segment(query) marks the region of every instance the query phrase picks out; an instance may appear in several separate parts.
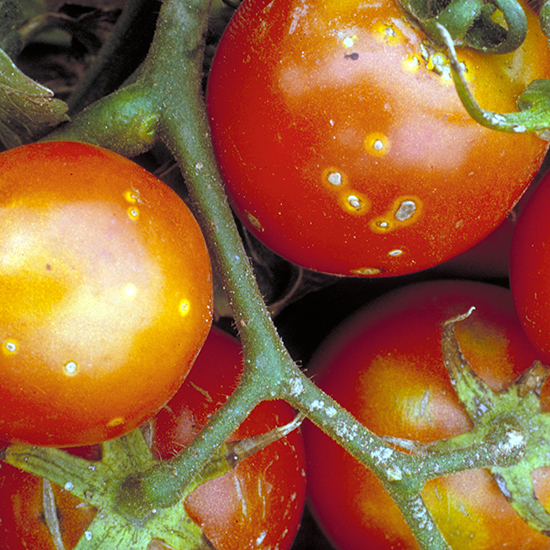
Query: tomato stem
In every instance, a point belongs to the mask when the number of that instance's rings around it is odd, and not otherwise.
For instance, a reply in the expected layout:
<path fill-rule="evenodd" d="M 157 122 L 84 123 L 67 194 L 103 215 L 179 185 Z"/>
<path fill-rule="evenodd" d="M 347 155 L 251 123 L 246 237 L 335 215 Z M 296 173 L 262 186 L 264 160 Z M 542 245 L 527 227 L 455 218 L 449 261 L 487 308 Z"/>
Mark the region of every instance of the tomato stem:
<path fill-rule="evenodd" d="M 503 478 L 523 460 L 523 443 L 519 434 L 525 434 L 524 427 L 540 431 L 547 421 L 546 417 L 521 417 L 518 427 L 508 416 L 487 418 L 489 424 L 446 442 L 437 443 L 416 453 L 404 452 L 367 429 L 321 390 L 298 369 L 278 335 L 260 291 L 229 207 L 210 141 L 210 131 L 202 95 L 202 64 L 204 41 L 210 3 L 202 0 L 166 0 L 162 6 L 153 45 L 136 82 L 86 109 L 70 124 L 51 135 L 47 139 L 72 139 L 94 143 L 131 155 L 150 148 L 159 138 L 171 149 L 185 176 L 194 210 L 206 238 L 213 262 L 229 301 L 243 345 L 245 368 L 242 383 L 184 451 L 173 459 L 155 462 L 138 433 L 104 445 L 105 459 L 94 465 L 95 477 L 75 484 L 75 492 L 99 507 L 105 487 L 98 480 L 112 479 L 118 512 L 131 523 L 139 525 L 158 514 L 182 513 L 182 499 L 211 459 L 254 407 L 263 400 L 283 398 L 304 414 L 379 477 L 400 508 L 423 550 L 449 549 L 420 495 L 427 479 L 471 468 L 490 467 Z M 89 471 L 90 462 L 67 459 L 66 453 L 53 449 L 32 449 L 15 446 L 5 451 L 7 461 L 61 483 L 70 470 L 78 482 L 83 471 Z M 113 480 L 111 470 L 115 451 L 120 451 L 127 468 Z M 454 363 L 464 363 L 456 346 L 447 353 Z M 525 408 L 534 407 L 532 396 L 537 392 L 529 390 Z M 453 71 L 460 76 L 460 67 L 454 57 Z M 514 390 L 518 396 L 527 387 L 518 385 Z M 470 96 L 475 110 L 483 112 Z M 505 483 L 512 485 L 514 479 L 509 476 Z"/>
<path fill-rule="evenodd" d="M 469 88 L 462 66 L 458 60 L 452 37 L 444 26 L 436 22 L 436 27 L 440 33 L 441 39 L 446 46 L 451 67 L 452 76 L 459 96 L 465 108 L 472 118 L 485 127 L 502 132 L 516 133 L 533 132 L 543 139 L 550 139 L 550 80 L 534 80 L 518 98 L 517 103 L 520 110 L 516 112 L 506 113 L 497 113 L 483 109 L 474 97 Z"/>
<path fill-rule="evenodd" d="M 440 8 L 437 3 L 425 0 L 399 0 L 402 7 L 415 18 L 429 37 L 436 42 L 441 43 L 441 37 L 438 29 L 439 25 L 446 27 L 452 42 L 460 45 L 469 47 L 493 54 L 500 54 L 512 52 L 522 44 L 527 34 L 527 21 L 523 9 L 516 0 L 494 0 L 490 2 L 478 0 L 454 0 Z M 498 8 L 505 22 L 505 27 L 495 20 L 494 15 Z"/>

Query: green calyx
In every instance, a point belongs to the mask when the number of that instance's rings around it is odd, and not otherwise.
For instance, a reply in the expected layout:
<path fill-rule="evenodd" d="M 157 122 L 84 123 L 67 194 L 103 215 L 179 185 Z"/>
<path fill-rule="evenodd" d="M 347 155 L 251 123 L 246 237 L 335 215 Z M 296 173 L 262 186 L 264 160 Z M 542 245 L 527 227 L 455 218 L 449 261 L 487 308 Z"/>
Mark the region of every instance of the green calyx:
<path fill-rule="evenodd" d="M 200 527 L 193 522 L 186 512 L 183 499 L 168 509 L 155 509 L 143 522 L 127 517 L 115 508 L 121 480 L 129 476 L 136 475 L 156 462 L 140 430 L 136 430 L 128 435 L 103 444 L 103 456 L 99 462 L 89 461 L 73 456 L 59 449 L 12 445 L 5 450 L 2 457 L 6 462 L 23 470 L 45 477 L 97 509 L 95 517 L 74 550 L 101 550 L 105 548 L 123 548 L 127 550 L 150 550 L 154 548 L 174 548 L 189 550 L 203 550 L 212 547 L 204 536 Z M 51 513 L 46 515 L 47 527 L 54 536 L 57 513 L 54 503 Z"/>
<path fill-rule="evenodd" d="M 495 464 L 488 467 L 508 502 L 531 528 L 550 536 L 550 514 L 536 497 L 531 474 L 535 469 L 550 465 L 550 413 L 541 411 L 541 390 L 550 373 L 550 368 L 537 361 L 526 372 L 504 391 L 496 393 L 475 373 L 462 353 L 454 331 L 454 325 L 470 314 L 472 309 L 466 314 L 449 320 L 444 326 L 442 342 L 444 361 L 456 391 L 474 425 L 473 430 L 462 436 L 435 444 L 434 450 L 448 449 L 457 444 L 473 443 L 480 440 L 489 445 L 493 445 L 491 451 Z"/>

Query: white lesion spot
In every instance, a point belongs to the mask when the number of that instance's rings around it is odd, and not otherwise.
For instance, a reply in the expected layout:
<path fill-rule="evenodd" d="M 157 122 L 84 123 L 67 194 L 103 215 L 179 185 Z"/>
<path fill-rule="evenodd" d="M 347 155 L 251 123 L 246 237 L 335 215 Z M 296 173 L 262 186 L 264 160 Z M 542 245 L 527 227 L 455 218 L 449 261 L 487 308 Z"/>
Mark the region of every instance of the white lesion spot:
<path fill-rule="evenodd" d="M 135 220 L 136 220 L 140 217 L 139 216 L 140 213 L 138 208 L 134 206 L 128 208 L 127 213 L 130 219 Z"/>
<path fill-rule="evenodd" d="M 399 206 L 397 210 L 394 215 L 398 221 L 404 221 L 409 219 L 415 214 L 416 210 L 416 203 L 411 200 L 404 200 Z"/>
<path fill-rule="evenodd" d="M 68 361 L 64 366 L 64 373 L 70 376 L 74 376 L 78 371 L 78 367 L 79 369 L 78 363 L 74 361 Z"/>
<path fill-rule="evenodd" d="M 7 339 L 4 343 L 2 347 L 2 350 L 4 354 L 9 356 L 17 354 L 19 350 L 19 346 L 16 340 L 12 339 Z"/>
<path fill-rule="evenodd" d="M 359 197 L 355 195 L 349 195 L 347 199 L 349 205 L 354 209 L 358 211 L 362 209 L 363 208 L 363 204 Z"/>
<path fill-rule="evenodd" d="M 388 253 L 389 256 L 393 257 L 397 257 L 403 254 L 403 250 L 399 249 L 394 249 L 389 252 Z"/>
<path fill-rule="evenodd" d="M 350 48 L 354 46 L 355 42 L 358 38 L 356 34 L 351 36 L 345 36 L 342 41 L 342 43 L 346 48 Z"/>
<path fill-rule="evenodd" d="M 341 185 L 343 180 L 342 175 L 340 172 L 335 171 L 333 172 L 329 172 L 327 176 L 327 179 L 330 184 L 335 186 L 339 186 Z"/>
<path fill-rule="evenodd" d="M 382 141 L 378 139 L 374 141 L 373 145 L 373 149 L 377 151 L 381 151 L 384 147 L 384 145 Z"/>

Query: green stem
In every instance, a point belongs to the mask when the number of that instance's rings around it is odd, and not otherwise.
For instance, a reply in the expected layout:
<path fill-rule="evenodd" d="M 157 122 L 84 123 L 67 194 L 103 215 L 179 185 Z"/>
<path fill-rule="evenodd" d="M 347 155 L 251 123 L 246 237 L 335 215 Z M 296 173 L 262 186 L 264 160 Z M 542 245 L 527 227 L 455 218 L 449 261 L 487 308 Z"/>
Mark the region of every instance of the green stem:
<path fill-rule="evenodd" d="M 154 509 L 170 507 L 179 501 L 192 481 L 211 459 L 213 450 L 221 447 L 235 429 L 242 423 L 251 411 L 263 399 L 259 394 L 257 384 L 241 384 L 187 447 L 184 451 L 172 459 L 158 462 L 150 468 L 126 480 L 121 486 L 118 497 L 117 509 L 126 516 L 141 519 L 149 515 Z"/>
<path fill-rule="evenodd" d="M 99 101 L 86 108 L 73 119 L 70 124 L 64 125 L 47 135 L 42 141 L 64 140 L 69 141 L 80 141 L 104 147 L 123 155 L 131 157 L 150 149 L 157 139 L 156 128 L 158 119 L 156 98 L 152 97 L 145 88 L 137 84 L 133 84 L 114 93 L 105 101 Z"/>
<path fill-rule="evenodd" d="M 321 428 L 376 474 L 393 497 L 424 550 L 449 550 L 419 494 L 426 480 L 457 471 L 486 466 L 493 457 L 492 451 L 497 443 L 474 439 L 472 443 L 449 452 L 429 453 L 425 456 L 412 456 L 399 451 L 368 430 L 302 374 L 292 360 L 279 337 L 266 308 L 238 233 L 224 190 L 213 153 L 201 86 L 202 72 L 203 34 L 207 23 L 209 2 L 201 0 L 166 0 L 159 16 L 155 39 L 137 82 L 84 111 L 71 125 L 52 136 L 67 139 L 68 135 L 116 149 L 136 150 L 158 137 L 169 146 L 184 173 L 195 212 L 208 244 L 212 260 L 231 305 L 244 348 L 245 372 L 240 386 L 188 447 L 177 458 L 151 465 L 127 478 L 118 494 L 118 508 L 128 516 L 139 518 L 151 513 L 154 508 L 166 508 L 181 499 L 183 492 L 212 456 L 213 449 L 218 448 L 261 400 L 282 398 L 307 415 Z M 136 117 L 139 112 L 140 105 L 147 121 L 143 129 Z M 500 435 L 506 441 L 507 431 Z M 106 128 L 97 135 L 97 128 Z"/>

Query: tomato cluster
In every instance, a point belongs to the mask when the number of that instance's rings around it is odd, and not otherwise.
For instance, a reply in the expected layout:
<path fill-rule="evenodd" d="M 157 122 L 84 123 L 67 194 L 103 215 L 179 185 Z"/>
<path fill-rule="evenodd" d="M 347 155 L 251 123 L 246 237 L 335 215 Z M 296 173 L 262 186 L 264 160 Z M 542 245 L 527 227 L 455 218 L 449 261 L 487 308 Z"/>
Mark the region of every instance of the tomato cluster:
<path fill-rule="evenodd" d="M 540 170 L 549 146 L 544 134 L 495 132 L 475 122 L 458 98 L 446 48 L 429 37 L 398 0 L 330 2 L 319 0 L 244 0 L 219 43 L 207 80 L 206 101 L 215 153 L 233 210 L 248 231 L 280 257 L 324 281 L 326 273 L 346 277 L 328 291 L 336 293 L 354 280 L 341 311 L 355 311 L 343 324 L 321 294 L 312 298 L 321 306 L 302 324 L 298 302 L 275 321 L 298 360 L 306 357 L 320 333 L 318 316 L 337 329 L 306 362 L 309 377 L 367 428 L 406 453 L 429 453 L 435 443 L 474 431 L 476 426 L 447 371 L 442 342 L 447 320 L 475 309 L 454 327 L 461 358 L 492 391 L 504 393 L 538 360 L 550 362 L 550 224 L 546 206 L 550 201 L 550 174 Z M 66 453 L 87 457 L 90 470 L 102 457 L 102 444 L 138 429 L 150 463 L 164 465 L 186 448 L 242 381 L 243 361 L 240 343 L 213 326 L 213 276 L 204 236 L 188 206 L 172 189 L 134 162 L 102 148 L 71 140 L 20 146 L 0 154 L 0 444 L 67 448 Z M 342 550 L 418 549 L 418 544 L 398 508 L 376 475 L 308 420 L 302 432 L 295 430 L 179 499 L 182 532 L 187 522 L 199 530 L 203 546 L 219 550 L 290 549 L 300 524 L 308 484 L 311 512 L 330 543 Z M 449 547 L 459 550 L 488 550 L 505 547 L 546 550 L 549 536 L 525 522 L 508 487 L 488 469 L 475 469 L 429 479 L 420 493 Z M 63 487 L 0 462 L 0 539 L 6 549 L 72 550 L 102 513 Z M 469 48 L 458 48 L 458 58 L 471 92 L 484 109 L 501 114 L 528 108 L 518 97 L 531 82 L 550 78 L 550 47 L 531 7 L 523 1 L 528 36 L 517 50 L 496 56 Z M 227 443 L 265 435 L 295 419 L 295 411 L 284 401 L 260 402 Z M 550 513 L 550 464 L 528 473 L 537 502 Z M 543 412 L 550 411 L 550 395 L 546 386 L 536 396 Z M 165 550 L 169 544 L 152 538 L 147 550 Z M 495 26 L 507 18 L 497 9 L 490 14 Z"/>
<path fill-rule="evenodd" d="M 384 296 L 353 316 L 328 339 L 311 361 L 311 368 L 317 383 L 374 433 L 424 443 L 459 435 L 472 429 L 472 423 L 456 394 L 443 361 L 441 342 L 444 322 L 475 307 L 475 312 L 455 326 L 462 352 L 477 374 L 495 391 L 503 390 L 518 378 L 539 356 L 525 335 L 516 316 L 510 291 L 499 286 L 478 282 L 450 280 L 428 282 L 404 287 Z M 330 539 L 341 549 L 350 550 L 369 548 L 373 550 L 414 549 L 418 547 L 399 510 L 376 477 L 317 428 L 307 424 L 305 431 L 306 449 L 308 453 L 308 480 L 310 496 L 315 513 Z M 548 549 L 548 538 L 530 528 L 512 508 L 490 473 L 484 470 L 471 470 L 428 481 L 421 493 L 450 548 L 479 550 L 505 547 L 539 549 Z M 538 498 L 550 510 L 550 488 L 547 469 L 535 471 L 534 486 Z M 550 395 L 546 389 L 542 397 L 542 406 L 549 411 Z"/>

